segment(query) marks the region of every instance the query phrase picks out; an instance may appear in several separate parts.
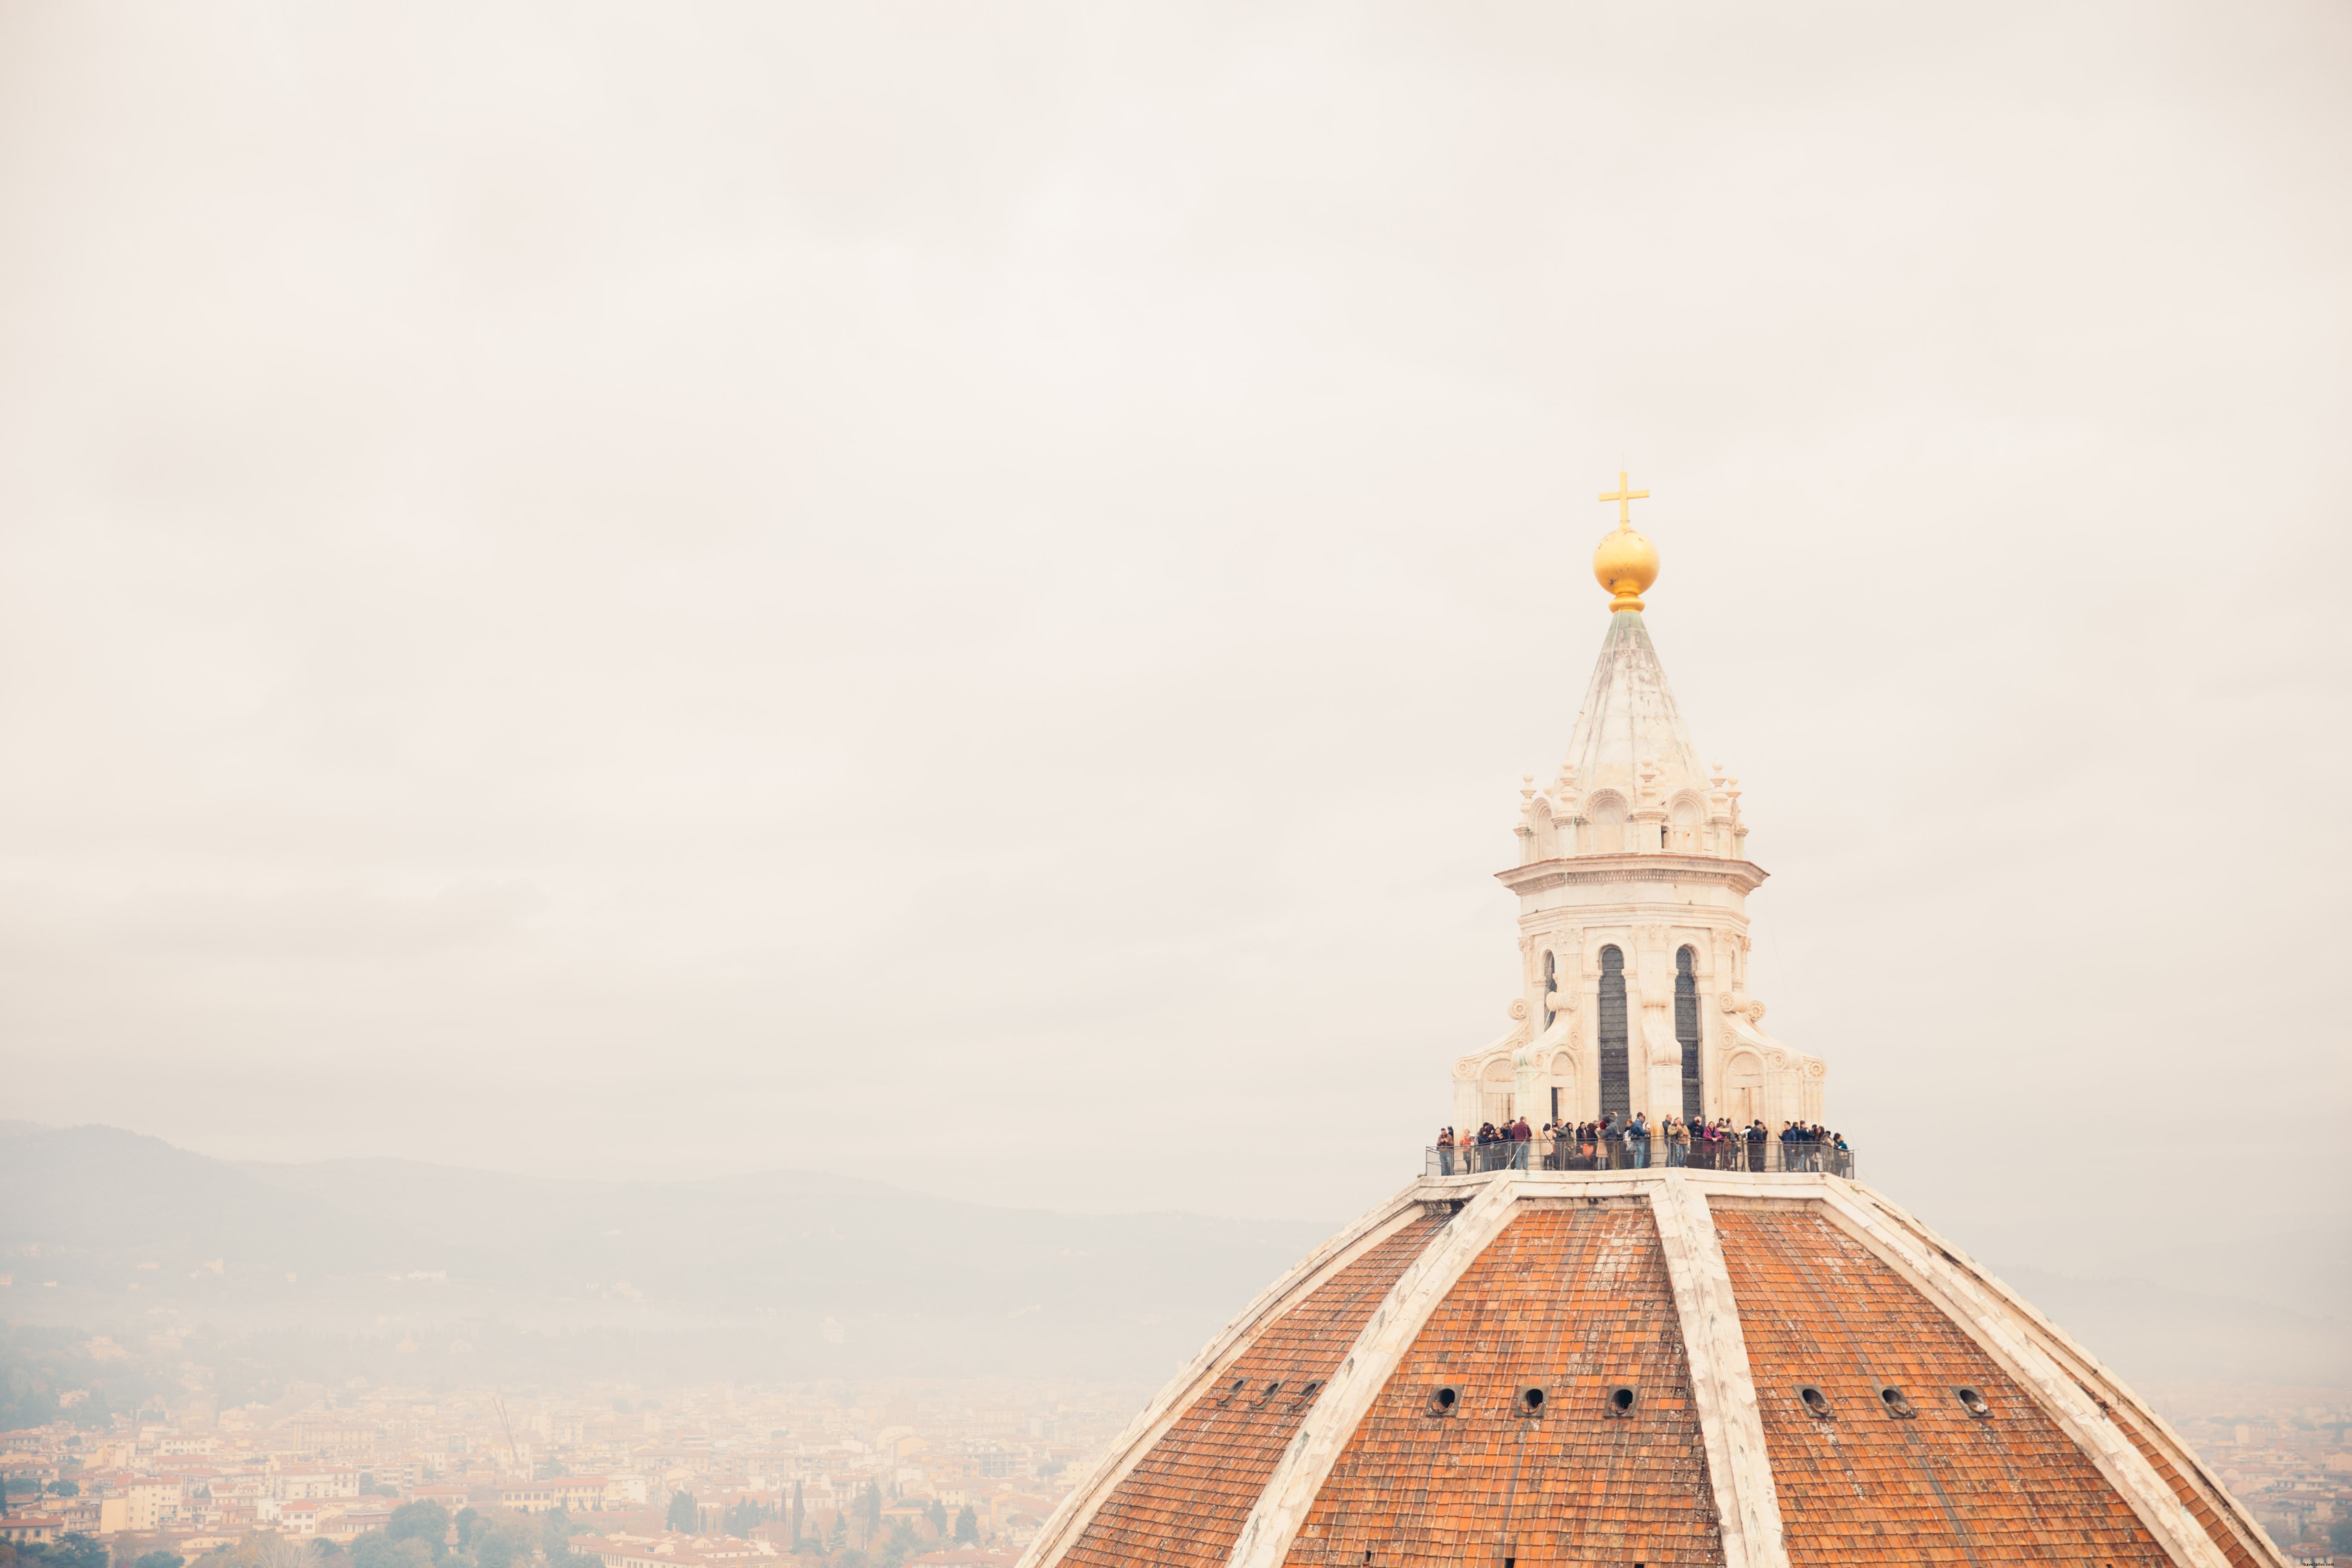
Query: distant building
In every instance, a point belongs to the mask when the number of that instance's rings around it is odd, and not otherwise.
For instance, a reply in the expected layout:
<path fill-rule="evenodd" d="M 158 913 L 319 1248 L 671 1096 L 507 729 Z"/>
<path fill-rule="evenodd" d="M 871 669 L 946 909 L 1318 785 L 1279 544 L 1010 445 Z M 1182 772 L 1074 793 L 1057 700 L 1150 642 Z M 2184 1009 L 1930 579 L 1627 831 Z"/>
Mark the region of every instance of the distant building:
<path fill-rule="evenodd" d="M 271 1497 L 286 1501 L 357 1497 L 360 1492 L 359 1471 L 351 1468 L 317 1471 L 282 1472 L 272 1479 Z"/>
<path fill-rule="evenodd" d="M 62 1530 L 63 1521 L 54 1514 L 14 1513 L 0 1519 L 0 1542 L 12 1545 L 48 1543 L 56 1541 Z"/>

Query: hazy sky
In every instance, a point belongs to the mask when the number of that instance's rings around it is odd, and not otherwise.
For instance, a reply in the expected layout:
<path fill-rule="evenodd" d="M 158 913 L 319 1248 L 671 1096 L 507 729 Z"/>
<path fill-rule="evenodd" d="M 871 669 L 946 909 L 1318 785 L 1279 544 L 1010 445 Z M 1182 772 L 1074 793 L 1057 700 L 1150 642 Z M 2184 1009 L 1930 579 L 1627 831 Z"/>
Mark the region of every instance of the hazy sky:
<path fill-rule="evenodd" d="M 1558 766 L 1607 616 L 1587 564 L 1622 466 L 1665 563 L 1649 620 L 1703 755 L 1738 773 L 1768 886 L 1751 900 L 1769 1028 L 1831 1063 L 1829 1104 L 1873 1182 L 1957 1235 L 2090 1250 L 2170 1234 L 2245 1200 L 2232 1166 L 2300 1179 L 2265 1206 L 2346 1212 L 2347 1011 L 2352 444 L 2352 12 L 2340 4 L 928 6 L 59 4 L 0 10 L 0 1106 L 33 1120 L 110 1122 L 238 1158 L 384 1153 L 562 1173 L 670 1175 L 818 1163 L 992 1201 L 1343 1217 L 1408 1178 L 1449 1105 L 1448 1063 L 1501 1031 L 1517 969 L 1507 865 L 1519 776 Z"/>

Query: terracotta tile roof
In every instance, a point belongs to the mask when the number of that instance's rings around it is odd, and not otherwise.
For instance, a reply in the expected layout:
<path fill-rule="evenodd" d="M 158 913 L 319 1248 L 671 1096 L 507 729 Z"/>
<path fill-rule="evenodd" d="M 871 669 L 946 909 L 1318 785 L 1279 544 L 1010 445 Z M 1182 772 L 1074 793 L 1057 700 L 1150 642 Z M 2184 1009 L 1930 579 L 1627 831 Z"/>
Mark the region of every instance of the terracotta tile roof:
<path fill-rule="evenodd" d="M 1222 1568 L 1240 1528 L 1303 1417 L 1300 1392 L 1312 1380 L 1329 1377 L 1370 1314 L 1444 1221 L 1433 1215 L 1415 1219 L 1339 1272 L 1262 1331 L 1213 1388 L 1188 1407 L 1146 1457 L 1120 1481 L 1061 1561 L 1076 1568 L 1116 1568 L 1145 1559 L 1163 1568 Z M 1274 1381 L 1282 1384 L 1271 1401 L 1262 1397 Z"/>
<path fill-rule="evenodd" d="M 1514 1219 L 1472 1266 L 1429 1321 L 1332 1469 L 1289 1556 L 1290 1564 L 1384 1565 L 1411 1562 L 1710 1564 L 1723 1561 L 1699 1426 L 1687 1393 L 1688 1374 L 1655 1223 L 1646 1205 L 1532 1211 Z M 1545 1393 L 1539 1418 L 1520 1415 L 1516 1395 L 1530 1384 Z M 1459 1391 L 1455 1415 L 1432 1414 L 1433 1394 L 1442 1386 Z M 1635 1390 L 1633 1409 L 1619 1416 L 1609 1395 L 1620 1386 Z"/>
<path fill-rule="evenodd" d="M 2179 1472 L 2168 1458 L 2132 1424 L 2103 1400 L 2099 1401 L 2108 1416 L 2142 1454 L 2235 1568 L 2257 1568 L 2258 1562 L 2223 1521 L 2206 1494 Z"/>
<path fill-rule="evenodd" d="M 1049 1527 L 1022 1568 L 1836 1568 L 2065 1566 L 2069 1568 L 2285 1568 L 2254 1523 L 2130 1393 L 1999 1284 L 1865 1187 L 1818 1174 L 1727 1175 L 1668 1172 L 1502 1174 L 1476 1186 L 1439 1177 L 1401 1194 L 1363 1224 L 1421 1211 L 1259 1331 L 1204 1395 L 1173 1384 L 1141 1430 L 1160 1432 L 1124 1474 L 1114 1468 L 1064 1504 L 1076 1538 Z M 1301 1406 L 1297 1395 L 1353 1356 L 1330 1392 Z"/>
<path fill-rule="evenodd" d="M 1864 1247 L 1817 1213 L 1717 1206 L 1713 1215 L 1737 1298 L 1792 1568 L 1900 1563 L 2113 1564 L 2163 1565 L 2170 1559 L 2086 1455 L 1958 1326 Z M 1899 1388 L 1916 1415 L 1892 1418 L 1882 1405 L 1881 1386 Z M 1811 1415 L 1799 1392 L 1810 1384 L 1828 1401 L 1831 1419 Z M 1954 1392 L 1963 1386 L 1979 1391 L 1992 1414 L 1975 1417 Z"/>

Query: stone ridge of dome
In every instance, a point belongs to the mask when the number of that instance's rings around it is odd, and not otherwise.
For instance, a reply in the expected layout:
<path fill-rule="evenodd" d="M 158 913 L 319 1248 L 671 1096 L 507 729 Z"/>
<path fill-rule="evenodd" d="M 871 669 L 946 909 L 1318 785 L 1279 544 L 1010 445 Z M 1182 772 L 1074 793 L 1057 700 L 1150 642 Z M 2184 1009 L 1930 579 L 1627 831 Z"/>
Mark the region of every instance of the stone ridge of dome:
<path fill-rule="evenodd" d="M 1021 1568 L 1143 1563 L 1182 1568 L 1398 1568 L 1408 1561 L 1631 1563 L 1782 1568 L 1942 1560 L 2204 1568 L 2287 1568 L 2284 1557 L 2166 1425 L 2099 1363 L 1961 1252 L 1867 1187 L 1838 1176 L 1670 1169 L 1429 1176 L 1409 1184 L 1300 1263 L 1224 1328 L 1135 1421 L 1025 1552 Z"/>

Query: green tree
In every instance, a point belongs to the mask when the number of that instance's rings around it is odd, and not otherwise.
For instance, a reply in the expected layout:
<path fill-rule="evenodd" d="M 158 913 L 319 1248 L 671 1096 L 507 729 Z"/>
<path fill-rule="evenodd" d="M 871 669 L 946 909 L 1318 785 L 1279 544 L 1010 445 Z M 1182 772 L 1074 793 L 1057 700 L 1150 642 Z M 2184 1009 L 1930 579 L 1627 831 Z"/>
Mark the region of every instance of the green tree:
<path fill-rule="evenodd" d="M 668 1530 L 687 1533 L 694 1532 L 698 1529 L 699 1512 L 696 1499 L 689 1493 L 682 1489 L 675 1491 L 668 1506 L 666 1522 Z"/>
<path fill-rule="evenodd" d="M 928 1507 L 927 1516 L 933 1528 L 936 1539 L 946 1540 L 949 1532 L 949 1521 L 943 1503 L 935 1498 Z"/>
<path fill-rule="evenodd" d="M 422 1500 L 402 1504 L 392 1510 L 383 1535 L 391 1542 L 412 1541 L 421 1543 L 430 1560 L 437 1562 L 446 1554 L 446 1537 L 452 1522 L 447 1510 L 436 1501 Z"/>
<path fill-rule="evenodd" d="M 413 1537 L 394 1540 L 386 1532 L 368 1532 L 356 1539 L 351 1552 L 352 1568 L 434 1568 L 435 1558 L 423 1540 Z"/>
<path fill-rule="evenodd" d="M 573 1552 L 568 1543 L 575 1536 L 596 1533 L 593 1526 L 571 1515 L 566 1509 L 560 1508 L 541 1517 L 540 1550 L 549 1568 L 600 1568 L 600 1559 Z"/>
<path fill-rule="evenodd" d="M 92 1536 L 80 1532 L 67 1532 L 49 1544 L 18 1548 L 20 1560 L 39 1563 L 46 1568 L 110 1568 L 111 1552 L 106 1545 Z"/>
<path fill-rule="evenodd" d="M 955 1518 L 953 1533 L 955 1542 L 961 1543 L 976 1544 L 979 1539 L 978 1519 L 974 1509 L 967 1503 L 958 1513 Z"/>
<path fill-rule="evenodd" d="M 882 1568 L 898 1568 L 909 1558 L 922 1551 L 922 1544 L 911 1527 L 904 1520 L 892 1520 L 890 1523 L 887 1542 L 884 1543 L 878 1554 L 878 1562 Z"/>
<path fill-rule="evenodd" d="M 132 1568 L 184 1568 L 185 1560 L 183 1554 L 166 1550 L 154 1550 L 141 1554 L 133 1560 Z"/>
<path fill-rule="evenodd" d="M 2328 1540 L 2334 1553 L 2339 1555 L 2352 1552 L 2352 1514 L 2331 1521 L 2328 1529 Z"/>
<path fill-rule="evenodd" d="M 879 1532 L 882 1502 L 878 1486 L 869 1479 L 861 1489 L 856 1500 L 856 1507 L 861 1531 L 862 1543 L 871 1543 Z"/>
<path fill-rule="evenodd" d="M 309 1554 L 312 1561 L 312 1568 L 341 1568 L 347 1561 L 347 1554 L 342 1547 L 334 1541 L 322 1537 L 312 1539 L 309 1547 Z"/>
<path fill-rule="evenodd" d="M 54 1495 L 63 1497 L 72 1497 L 79 1495 L 79 1482 L 70 1479 L 60 1479 L 49 1486 L 48 1490 Z"/>
<path fill-rule="evenodd" d="M 461 1533 L 465 1536 L 478 1568 L 514 1568 L 518 1564 L 531 1564 L 540 1553 L 541 1531 L 531 1516 L 506 1509 L 467 1510 L 461 1516 Z M 470 1530 L 465 1529 L 465 1514 L 471 1514 Z"/>

